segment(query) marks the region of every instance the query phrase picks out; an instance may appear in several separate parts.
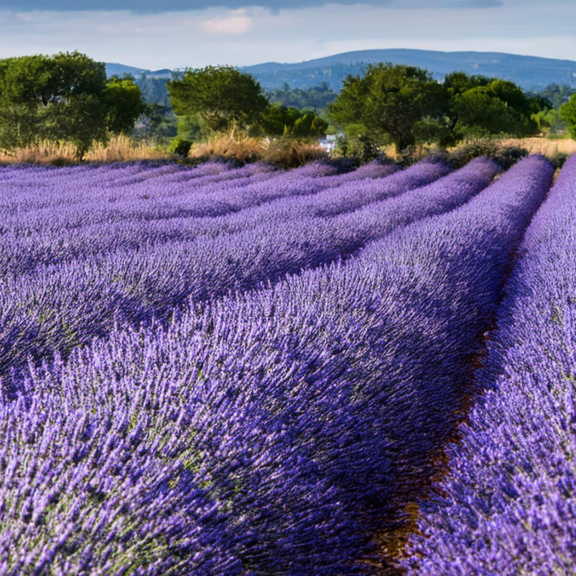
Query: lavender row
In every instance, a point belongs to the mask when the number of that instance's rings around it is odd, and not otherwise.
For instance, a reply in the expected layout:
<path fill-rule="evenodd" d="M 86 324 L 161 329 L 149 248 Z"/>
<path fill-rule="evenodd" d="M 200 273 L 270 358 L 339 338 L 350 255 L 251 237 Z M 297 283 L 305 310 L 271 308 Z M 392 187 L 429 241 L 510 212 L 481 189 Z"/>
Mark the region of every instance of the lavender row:
<path fill-rule="evenodd" d="M 491 343 L 484 369 L 479 374 L 479 386 L 488 390 L 473 410 L 464 432 L 462 445 L 451 449 L 450 474 L 440 487 L 444 497 L 435 499 L 427 508 L 420 525 L 426 536 L 413 539 L 411 573 L 431 575 L 532 575 L 571 574 L 576 560 L 576 471 L 574 467 L 576 452 L 576 248 L 576 157 L 572 157 L 565 166 L 549 198 L 538 213 L 528 231 L 517 263 L 507 286 L 507 293 L 498 314 L 499 329 Z"/>
<path fill-rule="evenodd" d="M 173 195 L 194 190 L 213 190 L 212 186 L 250 183 L 251 177 L 257 177 L 264 180 L 280 174 L 265 165 L 251 165 L 247 167 L 233 169 L 223 164 L 208 164 L 212 169 L 189 168 L 175 172 L 176 168 L 172 166 L 149 167 L 143 166 L 136 172 L 123 177 L 124 169 L 112 167 L 93 168 L 93 172 L 84 173 L 73 179 L 65 168 L 53 178 L 47 178 L 41 173 L 32 172 L 33 178 L 27 178 L 25 173 L 16 178 L 12 183 L 4 182 L 0 188 L 2 209 L 6 214 L 21 214 L 28 210 L 36 210 L 47 207 L 70 209 L 84 205 L 93 206 L 104 202 L 133 201 L 145 195 L 156 197 L 163 193 L 168 195 L 169 190 Z"/>
<path fill-rule="evenodd" d="M 334 215 L 355 210 L 367 204 L 399 195 L 406 191 L 429 184 L 449 172 L 444 164 L 421 163 L 391 176 L 384 176 L 386 168 L 368 166 L 355 172 L 335 177 L 344 181 L 341 185 L 303 196 L 283 198 L 228 215 L 211 218 L 165 218 L 153 220 L 123 220 L 105 225 L 99 224 L 68 229 L 54 229 L 49 223 L 43 229 L 30 231 L 26 235 L 7 233 L 0 237 L 0 275 L 20 274 L 41 266 L 109 251 L 142 249 L 146 245 L 177 241 L 189 241 L 200 236 L 214 237 L 227 233 L 239 233 L 265 224 L 269 227 L 278 226 L 290 220 L 320 216 Z M 351 178 L 355 175 L 362 179 L 355 181 Z M 376 177 L 369 178 L 370 173 Z"/>
<path fill-rule="evenodd" d="M 0 557 L 9 575 L 41 568 L 55 574 L 313 574 L 377 573 L 382 568 L 375 545 L 386 518 L 429 471 L 430 459 L 451 430 L 471 356 L 498 298 L 505 273 L 522 232 L 549 185 L 553 169 L 544 160 L 533 158 L 520 164 L 472 201 L 451 213 L 418 222 L 375 243 L 351 261 L 294 276 L 272 288 L 216 302 L 203 311 L 193 307 L 165 329 L 116 330 L 106 339 L 74 352 L 68 364 L 59 362 L 31 372 L 22 385 L 22 397 L 1 407 L 0 449 L 7 465 L 0 479 L 0 497 L 6 502 L 0 532 Z"/>
<path fill-rule="evenodd" d="M 147 323 L 154 318 L 163 319 L 188 299 L 198 302 L 221 297 L 231 292 L 250 290 L 306 268 L 312 268 L 352 255 L 367 243 L 388 234 L 395 228 L 424 217 L 450 209 L 466 201 L 488 185 L 498 169 L 492 161 L 479 159 L 460 170 L 428 186 L 348 214 L 328 219 L 302 218 L 285 222 L 267 222 L 241 233 L 148 245 L 141 250 L 119 250 L 58 265 L 39 267 L 31 274 L 7 277 L 0 288 L 0 372 L 23 365 L 28 355 L 37 360 L 54 350 L 66 353 L 94 337 L 106 335 L 116 323 Z"/>
<path fill-rule="evenodd" d="M 36 167 L 17 171 L 14 178 L 3 182 L 1 190 L 3 202 L 0 206 L 5 210 L 42 207 L 48 203 L 86 205 L 94 202 L 131 199 L 146 193 L 152 196 L 175 196 L 192 188 L 202 191 L 211 192 L 210 184 L 218 185 L 238 180 L 237 184 L 250 183 L 250 179 L 262 181 L 275 176 L 283 176 L 289 179 L 300 178 L 327 178 L 326 185 L 334 182 L 377 177 L 395 170 L 394 165 L 384 165 L 374 162 L 346 174 L 340 174 L 336 166 L 320 162 L 314 163 L 285 172 L 275 171 L 272 166 L 262 163 L 251 164 L 238 168 L 224 162 L 209 162 L 193 168 L 172 164 L 164 164 L 157 166 L 140 163 L 129 165 L 106 165 L 86 170 L 62 168 L 59 173 Z"/>
<path fill-rule="evenodd" d="M 334 174 L 336 168 L 326 165 L 319 164 L 271 175 L 269 171 L 200 186 L 191 186 L 189 182 L 178 182 L 170 186 L 162 186 L 162 180 L 157 179 L 152 183 L 136 184 L 131 187 L 111 191 L 107 185 L 98 190 L 90 187 L 86 193 L 94 199 L 66 206 L 58 206 L 60 194 L 57 187 L 45 195 L 53 200 L 34 210 L 7 212 L 1 224 L 0 231 L 24 236 L 35 230 L 43 230 L 48 222 L 51 229 L 56 231 L 94 224 L 105 224 L 126 219 L 147 221 L 154 219 L 180 217 L 212 217 L 243 210 L 278 198 L 310 194 L 339 184 L 337 178 L 325 177 L 321 174 Z M 381 165 L 378 169 L 382 175 L 389 174 L 395 168 Z M 318 175 L 310 174 L 312 167 Z M 72 192 L 74 198 L 78 192 Z"/>

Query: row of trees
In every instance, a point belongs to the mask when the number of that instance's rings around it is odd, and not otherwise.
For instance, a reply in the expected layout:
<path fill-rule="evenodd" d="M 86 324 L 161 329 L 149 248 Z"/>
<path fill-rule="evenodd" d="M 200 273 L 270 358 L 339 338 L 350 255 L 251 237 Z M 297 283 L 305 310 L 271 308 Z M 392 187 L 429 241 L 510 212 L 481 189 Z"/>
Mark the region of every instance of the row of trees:
<path fill-rule="evenodd" d="M 340 93 L 327 104 L 328 118 L 336 129 L 344 130 L 347 135 L 373 146 L 394 143 L 400 151 L 421 143 L 435 142 L 444 148 L 471 137 L 502 136 L 528 137 L 543 132 L 549 122 L 557 123 L 559 115 L 572 131 L 576 132 L 576 95 L 558 111 L 547 97 L 536 94 L 527 94 L 513 82 L 481 76 L 470 76 L 462 72 L 451 73 L 440 84 L 426 70 L 409 66 L 386 64 L 370 65 L 362 76 L 348 76 Z M 180 78 L 167 83 L 171 104 L 177 115 L 198 119 L 200 132 L 224 130 L 232 124 L 240 124 L 258 133 L 274 135 L 289 135 L 301 138 L 321 136 L 329 125 L 315 112 L 271 103 L 256 79 L 230 67 L 209 67 L 201 70 L 189 70 Z M 283 87 L 284 96 L 290 96 L 289 88 Z"/>
<path fill-rule="evenodd" d="M 393 142 L 400 151 L 423 142 L 436 142 L 445 148 L 471 136 L 511 135 L 522 137 L 540 133 L 549 118 L 560 116 L 576 138 L 576 94 L 553 115 L 554 106 L 547 97 L 527 94 L 512 82 L 457 72 L 447 76 L 443 83 L 436 82 L 427 71 L 415 67 L 387 64 L 370 65 L 363 76 L 348 76 L 340 93 L 336 96 L 327 88 L 318 90 L 314 98 L 330 100 L 327 117 L 336 128 L 374 147 Z M 94 142 L 105 142 L 112 134 L 133 133 L 137 119 L 146 116 L 146 124 L 165 131 L 168 138 L 175 134 L 163 125 L 162 106 L 144 103 L 140 89 L 131 76 L 106 78 L 105 66 L 77 52 L 45 56 L 32 56 L 0 60 L 0 148 L 8 149 L 33 145 L 43 140 L 74 143 L 82 157 Z M 318 112 L 273 102 L 254 78 L 232 67 L 223 66 L 188 70 L 167 83 L 170 105 L 178 119 L 178 131 L 195 140 L 237 125 L 253 135 L 286 136 L 301 139 L 319 138 L 325 134 L 330 124 Z M 284 98 L 304 98 L 303 94 L 292 93 L 284 86 Z"/>
<path fill-rule="evenodd" d="M 46 56 L 38 55 L 0 60 L 0 150 L 33 146 L 42 141 L 69 142 L 76 146 L 79 158 L 83 156 L 95 142 L 106 143 L 112 134 L 148 134 L 144 127 L 167 140 L 176 135 L 176 126 L 166 122 L 166 109 L 162 105 L 145 103 L 140 89 L 131 76 L 106 78 L 105 65 L 77 52 Z M 168 84 L 171 107 L 177 115 L 177 129 L 195 140 L 237 125 L 255 135 L 288 136 L 305 139 L 321 137 L 329 125 L 315 112 L 271 103 L 256 80 L 232 67 L 208 67 L 203 69 L 189 70 Z M 137 119 L 142 120 L 135 131 Z"/>
<path fill-rule="evenodd" d="M 202 134 L 227 130 L 233 125 L 241 126 L 254 135 L 289 136 L 300 138 L 316 138 L 325 134 L 329 124 L 312 110 L 304 110 L 275 103 L 271 103 L 269 97 L 265 95 L 261 86 L 251 75 L 245 74 L 233 67 L 227 66 L 216 67 L 211 66 L 201 69 L 189 69 L 180 78 L 172 80 L 167 85 L 172 108 L 177 116 L 197 119 Z"/>
<path fill-rule="evenodd" d="M 471 136 L 509 135 L 523 137 L 537 134 L 541 128 L 535 117 L 542 111 L 552 108 L 552 103 L 540 96 L 528 96 L 513 82 L 456 72 L 448 75 L 443 83 L 436 82 L 426 70 L 408 66 L 394 66 L 389 63 L 369 66 L 364 76 L 347 77 L 343 89 L 330 109 L 334 121 L 349 130 L 353 129 L 366 135 L 377 144 L 392 142 L 399 149 L 404 149 L 421 142 L 437 142 L 445 148 Z"/>

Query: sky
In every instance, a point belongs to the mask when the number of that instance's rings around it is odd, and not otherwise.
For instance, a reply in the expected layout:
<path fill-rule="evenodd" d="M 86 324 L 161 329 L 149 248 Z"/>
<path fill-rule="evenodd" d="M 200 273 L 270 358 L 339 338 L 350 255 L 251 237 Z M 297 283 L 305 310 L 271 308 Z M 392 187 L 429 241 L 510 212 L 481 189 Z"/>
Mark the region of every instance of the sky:
<path fill-rule="evenodd" d="M 537 0 L 368 0 L 358 4 L 353 0 L 342 0 L 338 3 L 326 3 L 322 0 L 247 0 L 221 0 L 217 3 L 199 0 L 0 0 L 0 58 L 29 54 L 79 50 L 100 61 L 125 64 L 148 69 L 198 67 L 213 64 L 247 65 L 268 62 L 298 62 L 353 50 L 384 48 L 410 48 L 449 51 L 493 51 L 576 60 L 576 0 L 549 0 L 545 3 Z"/>

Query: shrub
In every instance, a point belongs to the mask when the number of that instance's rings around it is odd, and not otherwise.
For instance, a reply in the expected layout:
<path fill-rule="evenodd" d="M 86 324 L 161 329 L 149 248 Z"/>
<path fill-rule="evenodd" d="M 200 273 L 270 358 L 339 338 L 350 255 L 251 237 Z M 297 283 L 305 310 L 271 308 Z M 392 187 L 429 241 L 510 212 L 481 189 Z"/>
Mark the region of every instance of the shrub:
<path fill-rule="evenodd" d="M 192 147 L 192 142 L 177 135 L 172 141 L 170 147 L 170 151 L 175 154 L 184 158 L 188 157 L 189 154 Z"/>
<path fill-rule="evenodd" d="M 503 169 L 507 170 L 514 164 L 521 159 L 529 155 L 529 151 L 520 146 L 512 145 L 507 145 L 503 146 L 498 140 L 479 138 L 467 142 L 457 148 L 448 154 L 447 159 L 455 168 L 457 168 L 465 165 L 473 159 L 479 157 L 486 157 L 491 158 L 499 164 Z"/>

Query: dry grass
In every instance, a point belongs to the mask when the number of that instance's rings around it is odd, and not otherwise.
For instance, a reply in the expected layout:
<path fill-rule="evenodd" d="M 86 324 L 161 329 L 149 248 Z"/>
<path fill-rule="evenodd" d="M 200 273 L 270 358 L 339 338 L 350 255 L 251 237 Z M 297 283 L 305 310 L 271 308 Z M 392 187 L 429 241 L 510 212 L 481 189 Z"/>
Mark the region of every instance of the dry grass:
<path fill-rule="evenodd" d="M 216 135 L 205 142 L 196 144 L 190 149 L 189 158 L 206 159 L 213 157 L 221 157 L 235 159 L 241 162 L 249 162 L 260 161 L 267 162 L 280 167 L 290 167 L 299 166 L 310 161 L 328 157 L 325 151 L 319 146 L 288 139 L 273 139 L 252 137 L 241 131 L 233 130 L 228 133 Z"/>
<path fill-rule="evenodd" d="M 85 155 L 84 160 L 92 162 L 122 162 L 143 160 L 164 159 L 169 158 L 169 154 L 152 148 L 143 143 L 136 143 L 128 137 L 124 136 L 112 137 L 108 145 L 96 144 L 89 153 Z M 32 147 L 18 149 L 8 152 L 0 152 L 0 163 L 31 163 L 61 165 L 77 163 L 77 149 L 75 145 L 68 143 L 57 143 L 47 141 Z"/>
<path fill-rule="evenodd" d="M 251 137 L 238 130 L 223 134 L 217 135 L 205 142 L 196 144 L 192 148 L 189 155 L 191 159 L 208 159 L 213 156 L 234 159 L 241 162 L 265 161 L 280 167 L 296 167 L 311 161 L 327 157 L 326 152 L 319 146 L 286 139 L 272 139 Z M 135 143 L 131 138 L 124 136 L 112 137 L 108 145 L 96 144 L 84 157 L 84 161 L 109 163 L 148 160 L 169 160 L 174 157 L 168 152 L 150 147 L 144 143 Z M 7 152 L 0 151 L 0 163 L 26 163 L 64 165 L 77 163 L 77 149 L 73 144 L 67 143 L 44 142 L 35 146 Z"/>
<path fill-rule="evenodd" d="M 111 139 L 108 145 L 96 144 L 85 157 L 86 161 L 101 162 L 120 162 L 146 160 L 168 159 L 171 156 L 166 152 L 153 148 L 144 143 L 136 143 L 130 138 L 126 136 L 119 136 Z"/>
<path fill-rule="evenodd" d="M 560 139 L 554 139 L 542 137 L 535 137 L 531 138 L 505 139 L 495 141 L 499 147 L 508 147 L 512 146 L 524 148 L 531 154 L 541 154 L 551 159 L 558 154 L 566 154 L 569 156 L 576 154 L 576 141 L 568 138 Z M 420 145 L 413 151 L 412 155 L 414 159 L 420 159 L 428 155 L 440 152 L 436 145 Z M 388 157 L 397 160 L 401 160 L 401 155 L 396 150 L 393 144 L 383 150 Z M 453 148 L 449 149 L 449 152 L 453 152 L 470 143 L 465 141 Z"/>
<path fill-rule="evenodd" d="M 505 146 L 519 146 L 525 148 L 532 154 L 541 154 L 551 159 L 559 153 L 570 155 L 576 154 L 576 141 L 569 139 L 552 139 L 534 137 L 536 138 L 514 139 L 507 139 L 500 142 Z"/>

